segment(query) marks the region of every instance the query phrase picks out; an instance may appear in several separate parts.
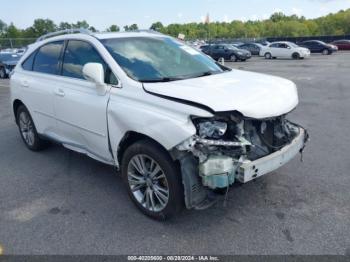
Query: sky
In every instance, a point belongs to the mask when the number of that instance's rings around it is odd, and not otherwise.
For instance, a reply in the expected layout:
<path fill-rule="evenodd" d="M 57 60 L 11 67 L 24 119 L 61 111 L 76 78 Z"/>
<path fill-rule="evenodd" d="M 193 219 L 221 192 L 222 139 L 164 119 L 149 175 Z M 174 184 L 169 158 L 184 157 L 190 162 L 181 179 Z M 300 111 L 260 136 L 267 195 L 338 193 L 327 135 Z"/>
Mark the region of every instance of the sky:
<path fill-rule="evenodd" d="M 135 23 L 139 25 L 139 28 L 148 29 L 153 22 L 160 21 L 165 25 L 172 23 L 178 23 L 199 22 L 203 21 L 209 12 L 210 21 L 222 21 L 229 22 L 233 20 L 259 20 L 268 18 L 274 12 L 281 11 L 289 15 L 293 14 L 302 15 L 308 18 L 314 18 L 344 9 L 350 8 L 350 0 L 97 0 L 26 0 L 0 0 L 0 19 L 8 24 L 12 22 L 18 27 L 22 29 L 29 27 L 36 18 L 48 18 L 52 20 L 56 23 L 63 21 L 73 23 L 79 20 L 85 20 L 97 29 L 103 31 L 112 24 L 116 24 L 121 27 Z"/>

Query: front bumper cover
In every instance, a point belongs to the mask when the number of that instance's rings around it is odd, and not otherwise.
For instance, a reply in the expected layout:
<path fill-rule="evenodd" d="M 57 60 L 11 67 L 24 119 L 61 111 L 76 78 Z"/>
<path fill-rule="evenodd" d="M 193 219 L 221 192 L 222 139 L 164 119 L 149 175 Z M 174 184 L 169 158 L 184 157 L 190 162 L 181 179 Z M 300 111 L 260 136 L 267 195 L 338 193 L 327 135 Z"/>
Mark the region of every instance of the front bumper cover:
<path fill-rule="evenodd" d="M 303 150 L 308 139 L 308 135 L 306 130 L 300 127 L 299 128 L 299 134 L 287 145 L 278 151 L 254 161 L 245 160 L 239 167 L 236 172 L 236 179 L 242 183 L 246 183 L 273 171 L 277 169 L 285 164 L 295 157 L 298 153 L 302 153 Z"/>

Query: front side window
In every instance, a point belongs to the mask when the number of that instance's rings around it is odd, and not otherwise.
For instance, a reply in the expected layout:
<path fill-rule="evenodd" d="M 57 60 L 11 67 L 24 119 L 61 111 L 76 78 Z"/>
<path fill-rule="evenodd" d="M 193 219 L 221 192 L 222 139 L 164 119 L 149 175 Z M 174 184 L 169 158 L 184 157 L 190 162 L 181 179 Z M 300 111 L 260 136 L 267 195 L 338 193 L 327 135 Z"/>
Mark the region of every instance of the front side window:
<path fill-rule="evenodd" d="M 130 77 L 137 81 L 146 82 L 173 81 L 176 80 L 191 78 L 209 74 L 220 73 L 224 71 L 212 60 L 200 52 L 169 37 L 137 37 L 123 38 L 105 39 L 101 41 L 116 61 L 126 73 Z"/>
<path fill-rule="evenodd" d="M 63 45 L 63 41 L 56 41 L 58 42 L 53 42 L 45 45 L 40 48 L 37 53 L 35 57 L 33 67 L 33 71 L 38 72 L 50 74 L 59 74 L 59 60 L 61 53 Z"/>
<path fill-rule="evenodd" d="M 118 84 L 118 80 L 111 71 L 100 55 L 92 45 L 86 42 L 77 40 L 70 40 L 67 45 L 64 56 L 63 60 L 62 71 L 62 75 L 74 78 L 85 79 L 83 75 L 82 70 L 85 64 L 90 63 L 99 63 L 103 66 L 105 73 L 105 82 L 108 84 Z"/>
<path fill-rule="evenodd" d="M 89 43 L 77 40 L 70 40 L 67 45 L 64 56 L 63 61 L 62 71 L 62 75 L 65 76 L 81 79 L 85 79 L 82 72 L 83 66 L 88 63 L 99 63 L 103 65 L 105 70 L 106 66 L 104 62 L 96 50 Z"/>

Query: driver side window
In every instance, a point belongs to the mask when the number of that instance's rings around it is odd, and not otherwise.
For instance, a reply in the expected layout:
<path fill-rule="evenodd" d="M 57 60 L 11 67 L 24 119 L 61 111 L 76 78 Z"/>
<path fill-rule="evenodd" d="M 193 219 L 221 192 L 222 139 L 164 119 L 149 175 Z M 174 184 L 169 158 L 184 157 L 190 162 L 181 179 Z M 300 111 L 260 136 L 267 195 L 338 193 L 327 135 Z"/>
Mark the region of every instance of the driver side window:
<path fill-rule="evenodd" d="M 114 75 L 99 54 L 92 45 L 86 42 L 77 40 L 69 40 L 64 54 L 62 69 L 62 75 L 74 78 L 81 79 L 85 79 L 82 72 L 83 66 L 88 63 L 98 63 L 102 64 L 105 72 L 105 83 L 114 85 L 118 84 L 117 78 Z"/>

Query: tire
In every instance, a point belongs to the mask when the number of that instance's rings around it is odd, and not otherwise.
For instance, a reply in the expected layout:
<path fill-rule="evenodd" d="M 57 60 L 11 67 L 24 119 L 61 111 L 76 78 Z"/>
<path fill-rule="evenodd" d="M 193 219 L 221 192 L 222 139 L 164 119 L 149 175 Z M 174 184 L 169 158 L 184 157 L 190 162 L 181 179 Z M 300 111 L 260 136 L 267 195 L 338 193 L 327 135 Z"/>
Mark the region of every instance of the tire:
<path fill-rule="evenodd" d="M 264 57 L 266 58 L 264 59 L 272 59 L 272 57 L 271 53 L 265 53 Z"/>
<path fill-rule="evenodd" d="M 0 79 L 2 79 L 6 78 L 6 73 L 4 68 L 2 66 L 0 69 Z"/>
<path fill-rule="evenodd" d="M 231 55 L 230 57 L 230 61 L 233 62 L 237 62 L 238 60 L 237 56 L 235 55 Z"/>
<path fill-rule="evenodd" d="M 330 55 L 330 51 L 328 49 L 324 49 L 322 52 L 323 55 Z"/>
<path fill-rule="evenodd" d="M 144 214 L 154 219 L 161 220 L 169 219 L 179 213 L 184 205 L 184 196 L 181 176 L 174 162 L 171 158 L 166 150 L 154 142 L 147 140 L 141 140 L 128 147 L 123 155 L 121 169 L 123 179 L 128 191 L 129 196 L 134 203 L 140 210 Z"/>
<path fill-rule="evenodd" d="M 300 54 L 298 53 L 293 53 L 292 56 L 292 58 L 296 60 L 300 59 Z"/>
<path fill-rule="evenodd" d="M 23 141 L 29 150 L 34 151 L 40 151 L 45 148 L 47 147 L 48 143 L 46 140 L 41 139 L 37 132 L 37 131 L 31 116 L 29 112 L 25 106 L 21 105 L 17 110 L 16 115 L 16 121 L 19 128 L 19 131 Z"/>

